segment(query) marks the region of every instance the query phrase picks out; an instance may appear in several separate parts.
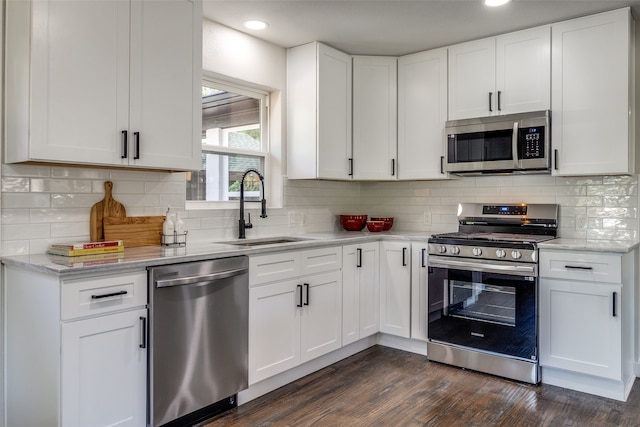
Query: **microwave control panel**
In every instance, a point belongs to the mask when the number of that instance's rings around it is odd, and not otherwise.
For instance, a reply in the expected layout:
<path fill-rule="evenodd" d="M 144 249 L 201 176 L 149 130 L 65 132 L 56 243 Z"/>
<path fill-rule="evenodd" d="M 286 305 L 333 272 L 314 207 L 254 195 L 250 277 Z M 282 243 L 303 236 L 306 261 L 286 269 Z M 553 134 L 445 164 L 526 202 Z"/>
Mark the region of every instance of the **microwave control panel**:
<path fill-rule="evenodd" d="M 518 136 L 519 158 L 522 159 L 529 159 L 544 158 L 545 154 L 545 141 L 544 126 L 538 127 L 527 127 L 518 129 Z"/>

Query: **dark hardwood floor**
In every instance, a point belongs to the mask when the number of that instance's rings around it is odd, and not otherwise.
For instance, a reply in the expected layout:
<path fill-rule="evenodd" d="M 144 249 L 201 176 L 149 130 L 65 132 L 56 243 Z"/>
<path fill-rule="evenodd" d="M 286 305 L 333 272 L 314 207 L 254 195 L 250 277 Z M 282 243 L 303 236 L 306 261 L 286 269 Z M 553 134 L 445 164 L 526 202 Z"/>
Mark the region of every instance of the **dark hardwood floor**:
<path fill-rule="evenodd" d="M 427 361 L 426 357 L 381 346 L 376 346 L 294 382 L 208 421 L 205 427 L 231 426 L 524 426 L 640 426 L 640 381 L 636 383 L 626 403 L 547 385 L 534 386 Z"/>

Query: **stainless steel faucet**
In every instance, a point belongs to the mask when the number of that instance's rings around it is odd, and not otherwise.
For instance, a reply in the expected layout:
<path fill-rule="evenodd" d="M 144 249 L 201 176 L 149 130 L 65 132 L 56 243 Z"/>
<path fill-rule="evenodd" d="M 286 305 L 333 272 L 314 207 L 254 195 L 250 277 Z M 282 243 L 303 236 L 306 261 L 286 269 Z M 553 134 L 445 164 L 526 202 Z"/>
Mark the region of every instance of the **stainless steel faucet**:
<path fill-rule="evenodd" d="M 261 209 L 261 213 L 260 218 L 267 218 L 266 208 L 266 204 L 264 182 L 264 178 L 257 169 L 251 168 L 245 171 L 242 177 L 240 184 L 240 201 L 239 224 L 239 239 L 246 239 L 245 229 L 254 227 L 251 223 L 250 214 L 249 212 L 248 216 L 248 220 L 249 221 L 245 222 L 244 215 L 244 183 L 246 176 L 250 173 L 255 173 L 259 178 L 261 182 L 262 192 Z"/>

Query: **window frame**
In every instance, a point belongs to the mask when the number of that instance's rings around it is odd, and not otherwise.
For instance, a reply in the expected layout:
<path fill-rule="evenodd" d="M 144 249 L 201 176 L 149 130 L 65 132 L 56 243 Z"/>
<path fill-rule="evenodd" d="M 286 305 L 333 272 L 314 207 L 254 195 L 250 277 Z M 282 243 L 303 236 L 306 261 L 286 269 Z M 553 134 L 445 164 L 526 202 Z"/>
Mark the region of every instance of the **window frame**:
<path fill-rule="evenodd" d="M 201 86 L 206 86 L 224 90 L 258 99 L 260 100 L 260 125 L 261 151 L 253 150 L 247 150 L 218 145 L 211 145 L 202 143 L 202 150 L 215 154 L 228 155 L 233 154 L 257 157 L 261 157 L 263 162 L 264 168 L 263 173 L 265 177 L 271 176 L 270 161 L 271 154 L 270 149 L 269 113 L 270 95 L 267 91 L 232 83 L 213 77 L 203 76 Z M 234 209 L 238 207 L 238 200 L 222 201 L 192 200 L 185 200 L 185 210 L 192 210 L 225 209 Z M 268 197 L 267 198 L 268 207 L 272 207 Z"/>

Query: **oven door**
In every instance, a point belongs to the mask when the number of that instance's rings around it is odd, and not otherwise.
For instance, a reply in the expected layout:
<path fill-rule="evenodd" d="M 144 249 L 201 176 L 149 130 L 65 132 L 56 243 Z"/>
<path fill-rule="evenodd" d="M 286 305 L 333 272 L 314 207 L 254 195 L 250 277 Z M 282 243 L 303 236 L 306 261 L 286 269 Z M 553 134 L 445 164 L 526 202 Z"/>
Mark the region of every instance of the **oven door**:
<path fill-rule="evenodd" d="M 429 303 L 428 324 L 428 337 L 430 341 L 449 344 L 530 361 L 537 361 L 537 269 L 535 264 L 517 264 L 508 262 L 449 259 L 432 255 L 429 259 L 428 280 L 428 299 Z"/>

